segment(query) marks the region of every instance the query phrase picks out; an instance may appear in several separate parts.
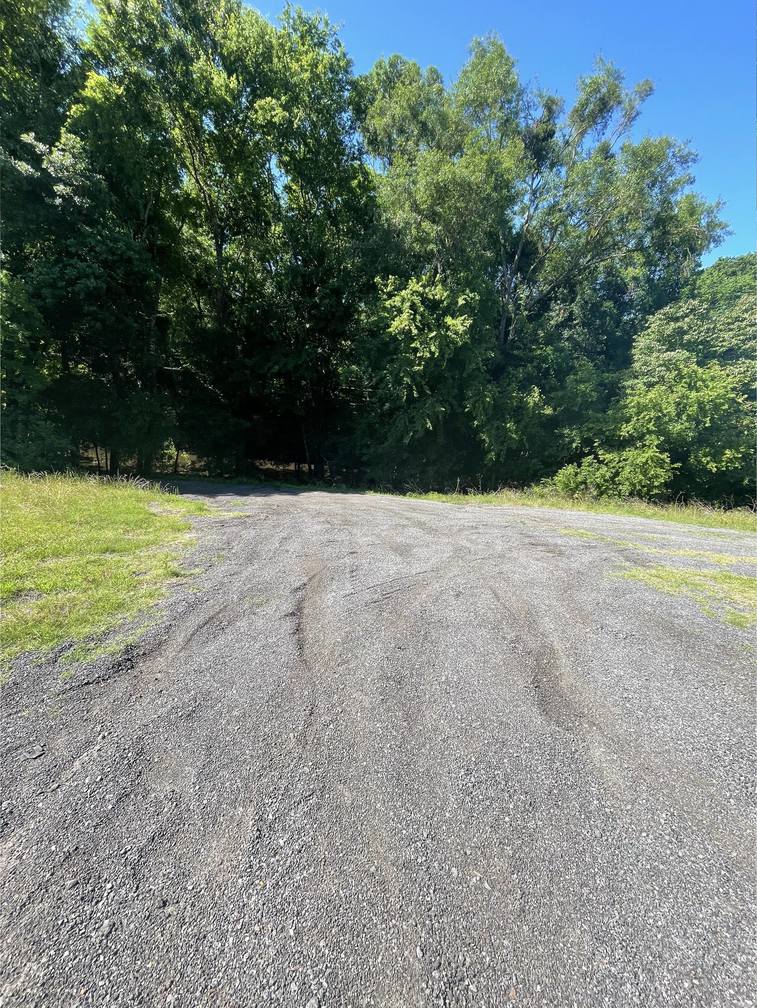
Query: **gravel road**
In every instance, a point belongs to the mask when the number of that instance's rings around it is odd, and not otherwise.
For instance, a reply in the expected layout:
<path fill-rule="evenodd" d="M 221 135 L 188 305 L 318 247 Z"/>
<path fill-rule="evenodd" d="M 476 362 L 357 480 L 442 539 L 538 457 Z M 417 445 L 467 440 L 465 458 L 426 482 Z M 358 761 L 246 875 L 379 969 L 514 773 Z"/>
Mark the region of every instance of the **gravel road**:
<path fill-rule="evenodd" d="M 291 1008 L 453 1006 L 755 1006 L 752 634 L 708 613 L 689 595 L 666 595 L 617 573 L 656 565 L 753 573 L 751 536 L 642 520 L 539 509 L 456 506 L 375 496 L 205 486 L 202 493 L 225 514 L 197 521 L 198 545 L 188 564 L 199 572 L 180 582 L 146 636 L 119 658 L 102 658 L 63 680 L 54 664 L 18 669 L 3 690 L 0 999 L 2 1006 L 286 1006 Z"/>

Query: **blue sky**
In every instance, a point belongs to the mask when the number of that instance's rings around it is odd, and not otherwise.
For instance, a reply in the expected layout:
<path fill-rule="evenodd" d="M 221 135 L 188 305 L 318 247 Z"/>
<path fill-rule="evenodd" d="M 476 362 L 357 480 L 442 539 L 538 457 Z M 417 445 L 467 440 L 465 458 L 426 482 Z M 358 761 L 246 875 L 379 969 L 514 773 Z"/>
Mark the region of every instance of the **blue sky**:
<path fill-rule="evenodd" d="M 707 198 L 725 200 L 724 216 L 733 232 L 706 260 L 755 250 L 755 29 L 753 0 L 520 0 L 298 0 L 305 9 L 324 11 L 337 24 L 358 72 L 367 70 L 377 58 L 398 52 L 425 65 L 433 62 L 450 81 L 464 62 L 470 38 L 496 31 L 518 63 L 521 77 L 570 99 L 578 76 L 589 71 L 597 54 L 616 62 L 631 82 L 650 77 L 656 89 L 635 129 L 640 135 L 667 133 L 689 142 L 699 155 L 696 189 Z M 283 5 L 252 1 L 254 5 L 273 18 Z"/>

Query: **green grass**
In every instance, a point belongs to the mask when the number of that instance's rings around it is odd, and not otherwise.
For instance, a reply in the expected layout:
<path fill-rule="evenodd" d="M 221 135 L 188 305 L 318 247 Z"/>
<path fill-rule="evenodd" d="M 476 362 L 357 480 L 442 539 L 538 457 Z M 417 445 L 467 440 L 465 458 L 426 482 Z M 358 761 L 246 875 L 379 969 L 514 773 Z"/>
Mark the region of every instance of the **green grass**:
<path fill-rule="evenodd" d="M 105 482 L 89 477 L 65 475 L 22 476 L 10 471 L 2 474 L 2 529 L 0 535 L 3 563 L 0 593 L 3 609 L 0 627 L 0 659 L 7 661 L 30 651 L 43 656 L 65 642 L 78 643 L 71 653 L 75 661 L 98 654 L 97 642 L 90 639 L 114 630 L 145 611 L 162 597 L 168 582 L 182 574 L 177 561 L 192 541 L 187 515 L 208 513 L 204 504 L 162 492 L 157 487 L 128 482 Z"/>
<path fill-rule="evenodd" d="M 405 496 L 415 499 L 429 500 L 459 505 L 486 505 L 539 507 L 625 516 L 643 517 L 689 525 L 720 529 L 753 532 L 757 531 L 757 514 L 746 508 L 728 510 L 700 503 L 680 504 L 655 504 L 635 499 L 587 498 L 566 497 L 540 488 L 521 490 L 505 489 L 492 493 L 410 493 Z"/>
<path fill-rule="evenodd" d="M 686 595 L 695 600 L 704 614 L 713 618 L 720 619 L 737 628 L 746 629 L 757 623 L 757 577 L 710 569 L 695 569 L 684 567 L 656 566 L 634 566 L 612 572 L 616 576 L 638 581 L 656 590 L 673 595 Z M 644 553 L 673 558 L 682 558 L 716 566 L 755 566 L 757 558 L 699 550 L 664 548 L 580 529 L 563 527 L 559 530 L 564 534 L 586 540 L 592 540 Z"/>
<path fill-rule="evenodd" d="M 695 560 L 716 565 L 732 566 L 757 565 L 757 557 L 714 552 L 712 551 L 656 546 L 616 536 L 611 536 L 582 529 L 567 527 L 562 527 L 559 531 L 563 534 L 577 538 L 600 542 L 645 553 L 670 557 L 678 557 Z"/>
<path fill-rule="evenodd" d="M 757 578 L 736 573 L 713 570 L 693 570 L 660 566 L 656 567 L 635 567 L 617 572 L 618 576 L 640 582 L 656 590 L 672 595 L 685 595 L 696 601 L 707 616 L 719 616 L 732 625 L 741 628 L 748 628 L 757 622 Z"/>

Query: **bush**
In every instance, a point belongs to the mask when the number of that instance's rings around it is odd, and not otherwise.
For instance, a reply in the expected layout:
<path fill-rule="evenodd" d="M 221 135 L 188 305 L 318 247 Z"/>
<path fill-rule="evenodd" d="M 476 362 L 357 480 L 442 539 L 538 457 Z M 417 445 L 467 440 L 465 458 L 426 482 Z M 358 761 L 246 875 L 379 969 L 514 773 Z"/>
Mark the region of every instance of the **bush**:
<path fill-rule="evenodd" d="M 551 484 L 557 491 L 571 497 L 610 497 L 650 499 L 663 499 L 669 496 L 671 485 L 676 469 L 667 453 L 661 451 L 654 441 L 619 451 L 607 451 L 597 448 L 595 454 L 578 463 L 565 466 L 553 477 Z"/>

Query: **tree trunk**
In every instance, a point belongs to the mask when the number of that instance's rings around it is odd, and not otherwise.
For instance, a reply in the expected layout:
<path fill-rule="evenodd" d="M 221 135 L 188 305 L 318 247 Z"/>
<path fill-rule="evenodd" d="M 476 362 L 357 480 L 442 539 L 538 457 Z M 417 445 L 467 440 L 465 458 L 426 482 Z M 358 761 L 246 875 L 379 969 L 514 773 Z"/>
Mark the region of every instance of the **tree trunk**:
<path fill-rule="evenodd" d="M 308 441 L 306 433 L 304 419 L 301 423 L 301 429 L 306 462 L 309 475 L 312 474 L 312 469 Z"/>
<path fill-rule="evenodd" d="M 149 476 L 152 470 L 154 455 L 151 449 L 145 449 L 138 454 L 137 465 L 138 471 L 145 476 Z"/>
<path fill-rule="evenodd" d="M 225 237 L 215 230 L 214 237 L 214 244 L 216 272 L 216 322 L 219 335 L 222 334 L 225 326 L 226 304 L 226 299 L 224 269 L 224 257 Z"/>

